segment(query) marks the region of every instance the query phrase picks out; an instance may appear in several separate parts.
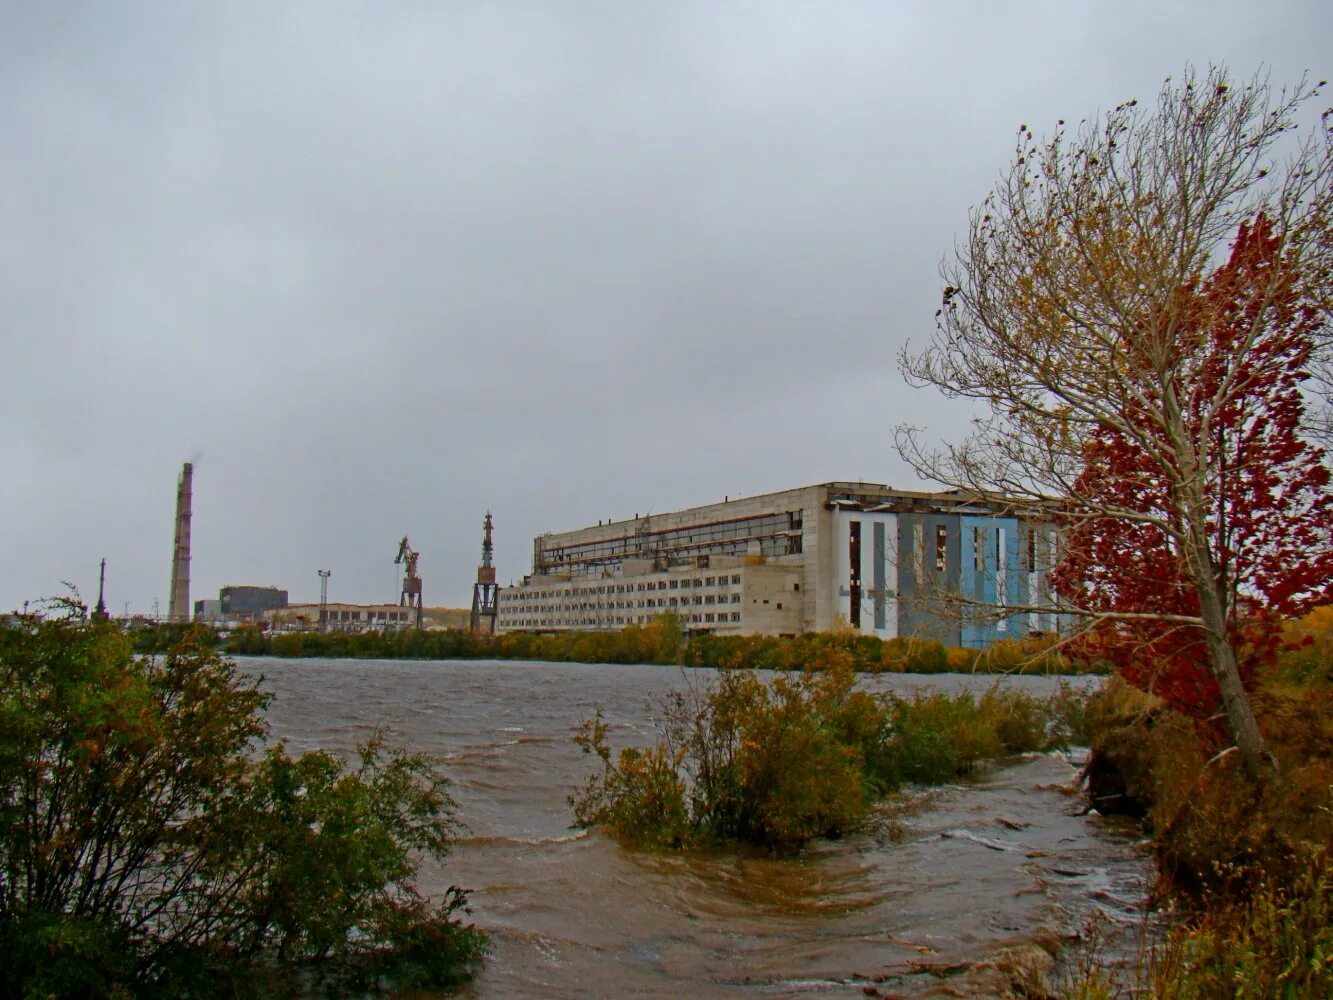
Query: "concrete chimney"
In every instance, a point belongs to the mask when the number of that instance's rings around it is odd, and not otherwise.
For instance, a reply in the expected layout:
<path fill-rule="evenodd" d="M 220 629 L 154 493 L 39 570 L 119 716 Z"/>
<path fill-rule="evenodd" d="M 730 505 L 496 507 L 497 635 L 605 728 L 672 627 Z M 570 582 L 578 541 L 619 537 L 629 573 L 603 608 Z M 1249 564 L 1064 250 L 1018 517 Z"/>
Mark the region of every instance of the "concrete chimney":
<path fill-rule="evenodd" d="M 191 614 L 190 593 L 191 527 L 192 501 L 192 463 L 186 462 L 183 467 L 178 483 L 176 507 L 175 535 L 168 616 L 172 622 L 189 622 Z"/>

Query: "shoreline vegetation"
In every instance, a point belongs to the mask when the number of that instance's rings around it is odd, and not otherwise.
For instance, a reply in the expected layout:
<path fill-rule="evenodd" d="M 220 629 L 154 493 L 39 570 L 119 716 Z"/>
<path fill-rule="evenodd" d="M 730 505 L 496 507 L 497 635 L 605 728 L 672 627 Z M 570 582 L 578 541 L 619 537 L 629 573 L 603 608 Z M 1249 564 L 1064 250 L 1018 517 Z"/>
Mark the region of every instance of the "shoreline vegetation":
<path fill-rule="evenodd" d="M 295 755 L 270 738 L 263 714 L 272 696 L 194 632 L 161 655 L 136 656 L 130 639 L 116 625 L 87 621 L 83 607 L 67 603 L 43 620 L 25 615 L 0 626 L 0 955 L 0 997 L 229 998 L 375 994 L 405 988 L 445 988 L 466 980 L 486 949 L 486 936 L 465 922 L 467 892 L 454 888 L 432 901 L 417 891 L 415 879 L 423 860 L 445 861 L 461 829 L 448 783 L 433 758 L 389 747 L 377 732 L 350 759 L 320 750 Z"/>
<path fill-rule="evenodd" d="M 925 690 L 908 698 L 857 691 L 850 656 L 831 656 L 817 669 L 777 674 L 766 682 L 750 670 L 725 670 L 706 684 L 667 697 L 656 714 L 657 740 L 649 747 L 626 747 L 613 754 L 600 712 L 582 723 L 573 739 L 601 765 L 568 800 L 578 826 L 597 827 L 631 847 L 686 849 L 737 843 L 765 848 L 780 856 L 796 854 L 815 838 L 837 838 L 862 830 L 872 821 L 876 805 L 907 786 L 940 784 L 973 775 L 987 760 L 1086 743 L 1085 696 L 1066 685 L 1047 699 L 997 687 L 979 696 Z"/>
<path fill-rule="evenodd" d="M 1102 813 L 1127 815 L 1140 821 L 1156 864 L 1157 880 L 1150 901 L 1156 944 L 1142 943 L 1130 968 L 1099 960 L 1096 929 L 1073 962 L 1062 995 L 1080 1000 L 1144 996 L 1188 1000 L 1218 997 L 1302 997 L 1333 996 L 1333 605 L 1317 610 L 1288 629 L 1288 648 L 1259 680 L 1252 695 L 1259 724 L 1275 761 L 1275 775 L 1267 781 L 1255 779 L 1234 749 L 1214 753 L 1216 720 L 1195 720 L 1171 710 L 1161 701 L 1114 677 L 1089 699 L 1086 716 L 1091 749 L 1086 775 L 1089 804 Z"/>
<path fill-rule="evenodd" d="M 662 703 L 653 744 L 612 750 L 601 714 L 586 720 L 573 738 L 595 760 L 593 773 L 568 799 L 576 824 L 599 828 L 631 848 L 677 851 L 739 842 L 789 856 L 817 837 L 841 837 L 870 825 L 878 805 L 905 786 L 957 781 L 1006 756 L 1079 744 L 1091 748 L 1085 773 L 1089 808 L 1140 821 L 1159 874 L 1150 901 L 1152 930 L 1131 967 L 1104 957 L 1095 927 L 1064 957 L 1064 983 L 1053 987 L 1044 972 L 1021 988 L 1086 1000 L 1144 996 L 1188 1000 L 1216 997 L 1333 996 L 1333 607 L 1324 607 L 1288 627 L 1283 650 L 1252 691 L 1257 717 L 1275 758 L 1276 778 L 1257 779 L 1234 749 L 1216 752 L 1219 720 L 1189 718 L 1116 677 L 1087 695 L 1065 686 L 1046 699 L 996 688 L 980 696 L 923 691 L 908 698 L 854 690 L 854 658 L 835 645 L 825 646 L 819 663 L 761 680 L 752 671 L 729 670 Z"/>
<path fill-rule="evenodd" d="M 3 995 L 272 995 L 297 992 L 318 981 L 327 993 L 448 984 L 465 979 L 485 952 L 485 936 L 463 922 L 467 895 L 456 891 L 435 902 L 419 897 L 412 882 L 421 857 L 447 855 L 459 823 L 439 761 L 368 743 L 351 762 L 322 752 L 294 756 L 265 737 L 262 694 L 206 629 L 129 635 L 68 608 L 68 617 L 19 621 L 0 631 L 0 890 L 0 945 L 11 958 L 0 977 Z M 1255 780 L 1237 752 L 1217 752 L 1217 720 L 1190 718 L 1115 677 L 1089 693 L 1064 683 L 1047 699 L 999 687 L 978 695 L 922 691 L 908 697 L 857 691 L 854 679 L 875 650 L 881 670 L 894 645 L 843 634 L 724 646 L 672 634 L 669 621 L 617 636 L 571 636 L 558 651 L 587 656 L 590 643 L 636 640 L 637 662 L 738 664 L 777 668 L 768 678 L 747 669 L 724 669 L 665 701 L 652 745 L 612 749 L 600 716 L 586 720 L 574 736 L 594 767 L 568 799 L 574 818 L 640 850 L 683 850 L 746 842 L 791 856 L 812 840 L 870 828 L 895 835 L 887 800 L 904 787 L 956 781 L 1015 754 L 1086 744 L 1088 807 L 1138 819 L 1158 870 L 1151 927 L 1136 961 L 1113 960 L 1092 927 L 1028 985 L 1075 999 L 1308 996 L 1333 994 L 1333 801 L 1333 606 L 1289 625 L 1283 651 L 1251 691 L 1257 716 L 1276 759 L 1275 779 Z M 99 856 L 143 870 L 128 882 L 130 898 L 108 898 Z M 511 655 L 532 658 L 533 647 L 502 636 Z M 367 649 L 328 644 L 325 652 L 369 657 Z M 418 651 L 409 632 L 379 637 Z"/>
<path fill-rule="evenodd" d="M 729 669 L 768 669 L 778 671 L 819 670 L 830 657 L 850 660 L 853 670 L 860 673 L 975 673 L 1057 675 L 1108 674 L 1107 665 L 1075 658 L 1062 651 L 1055 637 L 1042 636 L 1000 641 L 983 650 L 949 647 L 936 640 L 902 637 L 884 640 L 846 630 L 803 634 L 794 637 L 687 635 L 676 615 L 664 614 L 644 626 L 632 625 L 618 631 L 566 633 L 511 633 L 495 636 L 474 636 L 463 630 L 265 633 L 256 628 L 239 628 L 224 637 L 209 629 L 204 636 L 226 654 L 305 658 L 344 658 L 436 660 L 479 659 L 620 664 L 652 664 Z M 167 650 L 188 626 L 162 624 L 135 631 L 136 650 L 147 653 Z"/>

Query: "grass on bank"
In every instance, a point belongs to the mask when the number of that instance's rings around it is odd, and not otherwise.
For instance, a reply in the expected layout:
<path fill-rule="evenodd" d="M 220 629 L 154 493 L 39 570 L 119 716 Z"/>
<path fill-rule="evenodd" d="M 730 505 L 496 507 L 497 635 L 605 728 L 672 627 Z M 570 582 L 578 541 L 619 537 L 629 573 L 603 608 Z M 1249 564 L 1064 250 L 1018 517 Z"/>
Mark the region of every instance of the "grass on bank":
<path fill-rule="evenodd" d="M 1051 699 L 1038 699 L 1019 691 L 994 690 L 982 696 L 921 692 L 908 699 L 857 691 L 851 657 L 832 658 L 818 670 L 779 673 L 766 683 L 752 671 L 726 670 L 712 683 L 668 698 L 658 722 L 658 741 L 651 746 L 613 752 L 600 714 L 582 724 L 575 740 L 601 764 L 569 801 L 580 826 L 598 826 L 627 844 L 663 848 L 693 847 L 726 842 L 744 842 L 788 854 L 817 837 L 838 837 L 864 826 L 876 801 L 910 783 L 942 783 L 970 774 L 985 760 L 1013 753 L 1045 749 L 1081 738 L 1081 696 L 1066 689 Z"/>

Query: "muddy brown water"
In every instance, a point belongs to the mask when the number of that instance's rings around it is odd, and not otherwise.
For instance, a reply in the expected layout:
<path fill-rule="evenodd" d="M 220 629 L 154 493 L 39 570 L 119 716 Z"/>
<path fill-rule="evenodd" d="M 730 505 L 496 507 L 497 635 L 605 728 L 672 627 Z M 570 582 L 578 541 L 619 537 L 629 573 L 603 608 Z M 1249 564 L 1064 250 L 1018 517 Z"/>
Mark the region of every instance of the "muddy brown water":
<path fill-rule="evenodd" d="M 710 672 L 669 667 L 473 661 L 427 662 L 238 658 L 242 670 L 263 676 L 275 698 L 268 715 L 273 734 L 298 751 L 320 747 L 344 752 L 381 726 L 394 742 L 444 759 L 466 831 L 448 862 L 422 870 L 421 888 L 437 894 L 453 883 L 472 889 L 473 921 L 491 936 L 492 953 L 465 995 L 473 997 L 860 997 L 869 983 L 887 992 L 919 996 L 943 982 L 927 971 L 975 961 L 1000 946 L 1042 935 L 1071 933 L 1095 913 L 1120 925 L 1136 921 L 1146 886 L 1148 863 L 1125 825 L 1081 813 L 1075 760 L 1060 753 L 1021 758 L 965 784 L 922 792 L 898 843 L 870 834 L 816 844 L 797 858 L 779 860 L 741 849 L 689 855 L 626 850 L 602 835 L 572 829 L 566 798 L 595 763 L 572 743 L 572 729 L 601 706 L 615 745 L 648 744 L 654 737 L 653 718 L 665 693 L 708 680 Z M 869 690 L 984 689 L 995 679 L 957 675 L 873 675 L 861 681 Z M 1050 679 L 1018 677 L 1003 681 L 1039 695 L 1054 688 Z"/>

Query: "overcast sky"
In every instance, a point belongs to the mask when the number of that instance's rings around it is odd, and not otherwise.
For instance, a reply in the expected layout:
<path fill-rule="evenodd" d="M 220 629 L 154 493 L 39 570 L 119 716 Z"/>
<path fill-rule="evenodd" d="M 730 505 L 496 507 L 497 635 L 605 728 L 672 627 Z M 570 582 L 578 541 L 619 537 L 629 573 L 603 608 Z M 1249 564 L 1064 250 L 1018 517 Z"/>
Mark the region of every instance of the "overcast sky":
<path fill-rule="evenodd" d="M 91 603 L 105 555 L 110 609 L 167 607 L 175 482 L 183 460 L 197 459 L 192 598 L 213 597 L 224 583 L 278 584 L 299 600 L 318 599 L 317 568 L 332 569 L 331 600 L 395 601 L 399 537 L 419 548 L 427 604 L 467 605 L 485 510 L 493 510 L 501 581 L 528 572 L 534 534 L 839 478 L 915 485 L 891 448 L 890 427 L 909 419 L 943 436 L 962 434 L 968 414 L 902 382 L 893 359 L 905 340 L 928 336 L 939 297 L 938 264 L 1008 158 L 1020 122 L 1041 131 L 1132 97 L 1149 98 L 1187 63 L 1225 62 L 1242 76 L 1267 63 L 1278 82 L 1331 73 L 1333 3 L 1319 2 L 722 3 L 30 3 L 2 0 L 0 21 L 0 610 L 77 585 Z"/>

